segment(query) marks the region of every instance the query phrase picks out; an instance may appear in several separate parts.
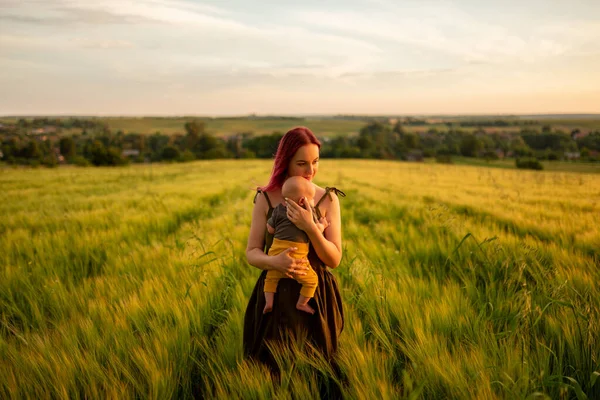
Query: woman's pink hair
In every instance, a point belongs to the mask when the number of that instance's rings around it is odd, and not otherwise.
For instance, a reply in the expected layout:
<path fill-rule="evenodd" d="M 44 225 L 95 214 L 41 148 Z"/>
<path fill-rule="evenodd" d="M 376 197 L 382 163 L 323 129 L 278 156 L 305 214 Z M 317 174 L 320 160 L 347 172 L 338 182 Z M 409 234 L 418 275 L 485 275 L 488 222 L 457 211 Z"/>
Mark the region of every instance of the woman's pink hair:
<path fill-rule="evenodd" d="M 297 127 L 288 131 L 282 138 L 279 143 L 277 151 L 275 155 L 274 164 L 270 179 L 267 185 L 261 188 L 262 191 L 268 192 L 281 188 L 286 177 L 289 164 L 291 160 L 299 148 L 305 145 L 316 144 L 320 150 L 321 144 L 311 130 L 305 127 Z"/>

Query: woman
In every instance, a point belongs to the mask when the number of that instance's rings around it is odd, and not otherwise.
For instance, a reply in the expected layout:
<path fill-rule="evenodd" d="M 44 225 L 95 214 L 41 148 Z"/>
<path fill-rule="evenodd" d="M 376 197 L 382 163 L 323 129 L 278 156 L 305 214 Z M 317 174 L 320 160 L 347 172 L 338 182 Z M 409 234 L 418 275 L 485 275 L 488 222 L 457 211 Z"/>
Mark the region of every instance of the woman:
<path fill-rule="evenodd" d="M 341 226 L 339 200 L 336 194 L 345 195 L 335 188 L 322 188 L 315 185 L 315 207 L 318 218 L 326 227 L 323 233 L 318 230 L 310 212 L 293 201 L 282 198 L 281 189 L 284 180 L 290 176 L 301 176 L 312 182 L 318 170 L 320 142 L 308 128 L 298 127 L 287 132 L 279 143 L 270 180 L 266 186 L 258 189 L 254 201 L 252 220 L 246 252 L 248 264 L 263 270 L 253 291 L 245 314 L 243 343 L 245 356 L 266 364 L 276 373 L 278 368 L 271 350 L 273 345 L 285 348 L 285 343 L 299 344 L 310 343 L 314 349 L 331 362 L 337 349 L 339 335 L 342 331 L 344 322 L 341 298 L 336 279 L 325 267 L 336 268 L 342 258 Z M 291 248 L 275 256 L 266 255 L 273 239 L 266 229 L 267 220 L 275 206 L 286 201 L 288 218 L 308 235 L 311 243 L 308 259 L 318 277 L 318 286 L 314 297 L 309 304 L 317 311 L 313 315 L 296 310 L 296 304 L 301 286 L 295 279 L 281 279 L 272 312 L 263 314 L 265 304 L 263 290 L 267 270 L 276 270 L 292 278 L 296 274 L 305 274 L 309 267 L 306 259 L 296 260 L 289 255 Z"/>

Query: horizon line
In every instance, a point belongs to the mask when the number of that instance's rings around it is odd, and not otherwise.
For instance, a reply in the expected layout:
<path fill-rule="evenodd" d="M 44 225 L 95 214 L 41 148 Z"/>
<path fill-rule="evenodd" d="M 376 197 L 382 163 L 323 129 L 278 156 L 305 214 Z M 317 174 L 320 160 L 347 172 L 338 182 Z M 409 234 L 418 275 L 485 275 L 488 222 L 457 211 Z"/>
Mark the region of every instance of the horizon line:
<path fill-rule="evenodd" d="M 0 115 L 0 118 L 33 118 L 46 117 L 54 118 L 58 117 L 69 118 L 168 118 L 206 118 L 215 119 L 238 118 L 285 118 L 318 117 L 330 118 L 343 117 L 364 117 L 368 118 L 385 117 L 389 118 L 410 117 L 521 117 L 600 117 L 600 112 L 596 113 L 579 113 L 549 112 L 547 113 L 437 113 L 410 113 L 404 114 L 386 113 L 380 114 L 362 113 L 297 113 L 282 114 L 260 113 L 238 114 L 215 114 L 211 115 L 203 114 L 59 114 L 18 114 Z"/>

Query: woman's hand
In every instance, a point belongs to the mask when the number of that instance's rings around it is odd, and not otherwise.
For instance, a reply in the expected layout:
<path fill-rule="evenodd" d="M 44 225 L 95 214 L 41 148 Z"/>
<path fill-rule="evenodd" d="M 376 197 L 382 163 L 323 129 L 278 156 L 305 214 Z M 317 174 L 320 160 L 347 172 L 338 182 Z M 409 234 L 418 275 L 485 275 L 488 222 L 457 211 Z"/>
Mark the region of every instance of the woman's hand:
<path fill-rule="evenodd" d="M 317 228 L 313 220 L 312 214 L 310 210 L 300 206 L 296 202 L 291 199 L 285 198 L 287 211 L 287 216 L 290 220 L 295 225 L 300 229 L 307 233 Z M 301 201 L 306 205 L 308 201 L 303 197 Z"/>
<path fill-rule="evenodd" d="M 284 274 L 290 278 L 294 279 L 297 275 L 306 275 L 306 271 L 309 269 L 308 265 L 308 261 L 306 258 L 300 259 L 291 258 L 290 254 L 298 249 L 296 247 L 292 247 L 285 250 L 279 254 L 272 257 L 271 264 L 274 269 Z"/>
<path fill-rule="evenodd" d="M 326 218 L 324 217 L 322 217 L 317 223 L 316 221 L 316 225 L 319 232 L 323 233 L 328 226 L 330 225 Z"/>

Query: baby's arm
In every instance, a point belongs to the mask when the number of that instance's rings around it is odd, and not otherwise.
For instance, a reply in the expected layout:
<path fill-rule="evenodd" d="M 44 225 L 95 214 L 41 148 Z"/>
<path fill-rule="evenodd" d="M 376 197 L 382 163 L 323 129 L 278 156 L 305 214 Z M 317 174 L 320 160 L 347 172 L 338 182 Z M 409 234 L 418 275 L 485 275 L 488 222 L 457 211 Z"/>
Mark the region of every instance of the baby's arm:
<path fill-rule="evenodd" d="M 277 219 L 279 214 L 278 212 L 278 208 L 276 208 L 273 212 L 270 217 L 267 221 L 267 230 L 269 234 L 274 235 L 275 231 L 274 225 L 275 227 L 277 224 Z"/>

